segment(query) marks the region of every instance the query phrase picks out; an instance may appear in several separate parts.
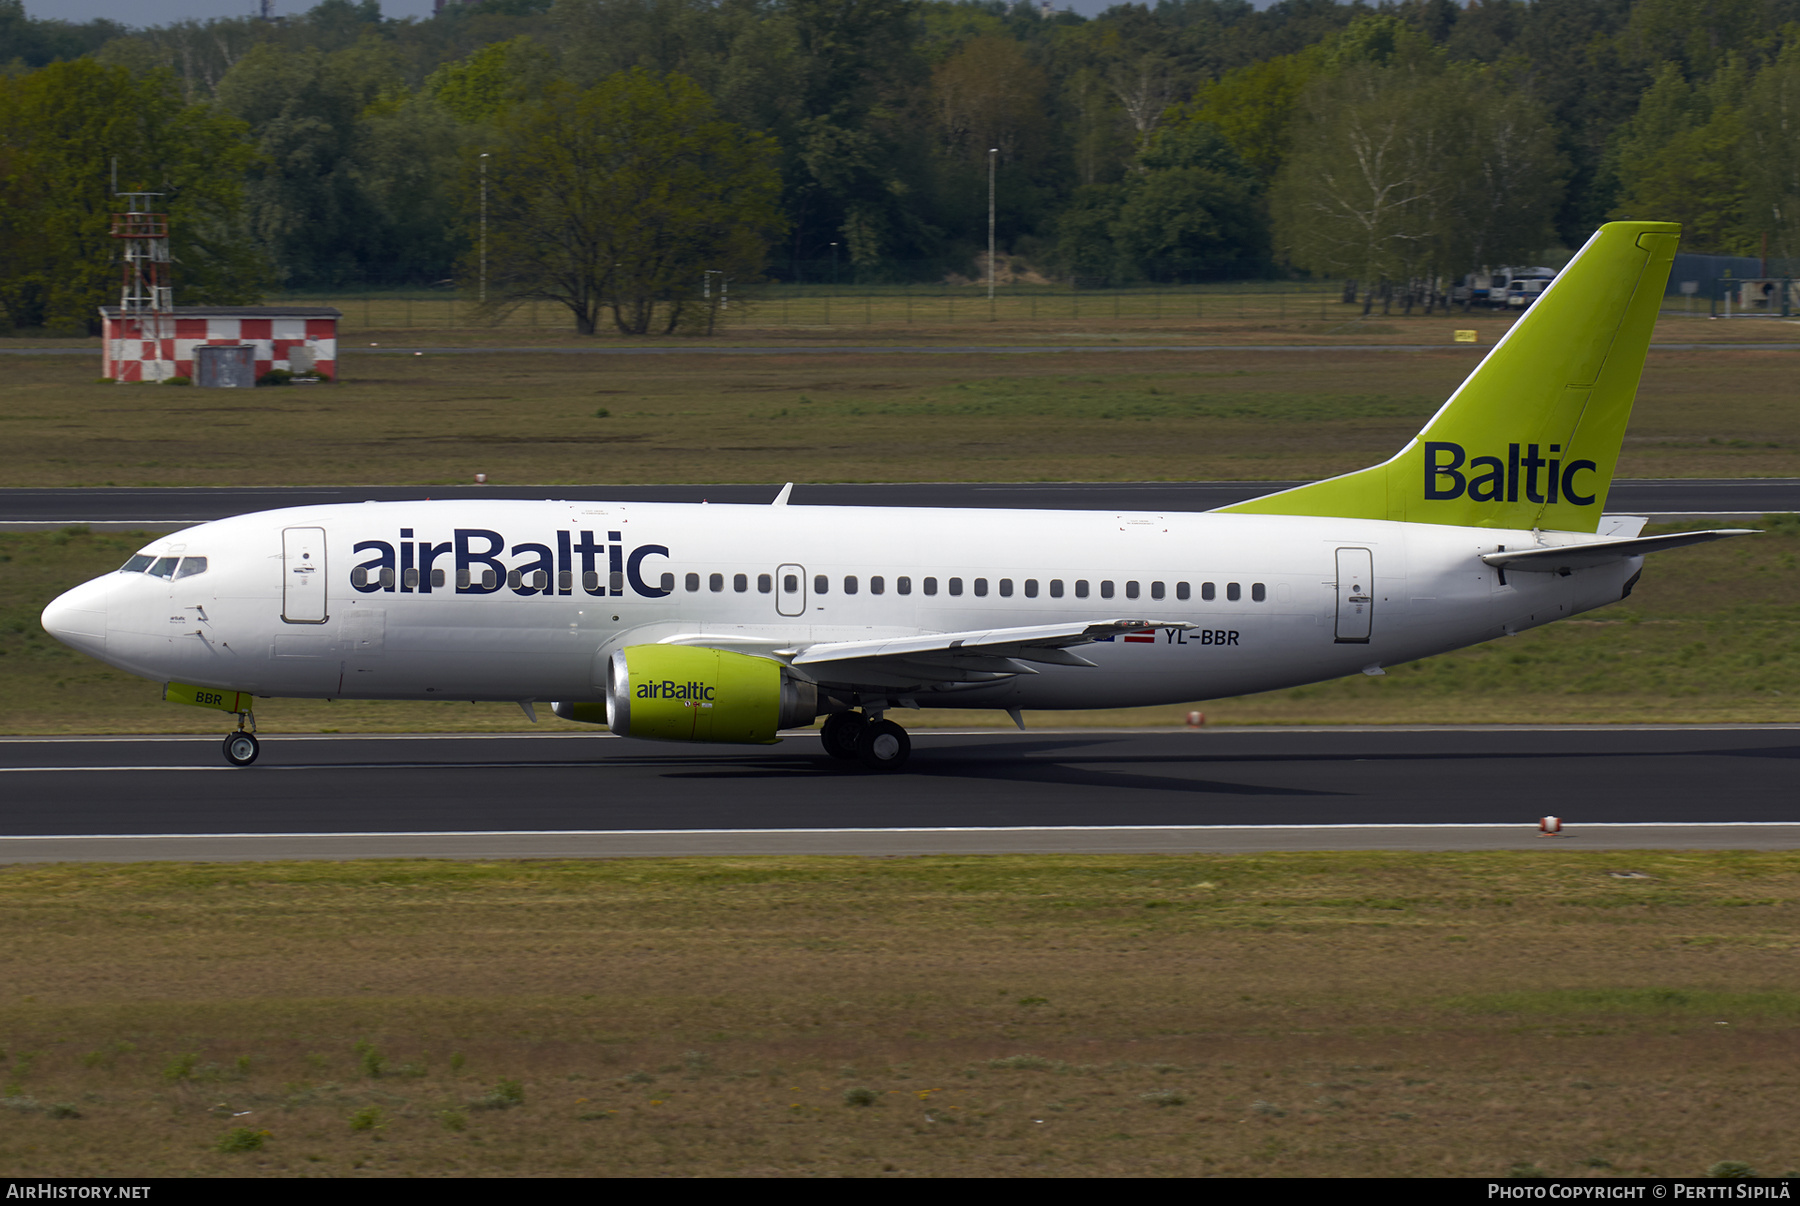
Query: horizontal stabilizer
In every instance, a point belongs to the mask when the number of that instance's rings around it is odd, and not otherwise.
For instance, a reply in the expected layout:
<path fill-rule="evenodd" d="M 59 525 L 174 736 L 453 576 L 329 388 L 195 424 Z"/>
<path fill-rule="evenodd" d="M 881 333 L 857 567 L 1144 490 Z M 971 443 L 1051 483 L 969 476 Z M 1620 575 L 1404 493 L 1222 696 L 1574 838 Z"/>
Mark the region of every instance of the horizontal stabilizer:
<path fill-rule="evenodd" d="M 1643 538 L 1590 542 L 1563 546 L 1501 551 L 1482 555 L 1481 560 L 1489 565 L 1510 571 L 1567 573 L 1649 553 L 1754 533 L 1750 528 L 1679 533 Z"/>

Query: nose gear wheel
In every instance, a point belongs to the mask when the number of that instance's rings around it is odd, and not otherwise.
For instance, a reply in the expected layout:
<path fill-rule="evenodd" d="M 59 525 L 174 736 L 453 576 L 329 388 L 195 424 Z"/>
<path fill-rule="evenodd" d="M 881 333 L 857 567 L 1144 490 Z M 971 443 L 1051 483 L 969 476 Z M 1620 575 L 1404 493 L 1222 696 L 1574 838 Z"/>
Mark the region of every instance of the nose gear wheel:
<path fill-rule="evenodd" d="M 255 735 L 246 731 L 239 731 L 228 735 L 224 740 L 223 751 L 225 759 L 234 766 L 243 767 L 251 764 L 259 757 L 260 745 Z"/>

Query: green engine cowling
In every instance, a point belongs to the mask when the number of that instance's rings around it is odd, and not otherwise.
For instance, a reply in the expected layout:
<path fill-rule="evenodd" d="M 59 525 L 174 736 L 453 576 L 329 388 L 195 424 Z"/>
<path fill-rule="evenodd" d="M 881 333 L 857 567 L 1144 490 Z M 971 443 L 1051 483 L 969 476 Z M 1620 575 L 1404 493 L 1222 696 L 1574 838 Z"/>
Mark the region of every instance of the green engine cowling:
<path fill-rule="evenodd" d="M 633 646 L 614 652 L 609 661 L 604 723 L 620 736 L 674 741 L 773 744 L 779 729 L 810 724 L 817 715 L 817 688 L 772 659 L 700 647 L 658 644 Z M 585 707 L 573 704 L 571 712 Z"/>

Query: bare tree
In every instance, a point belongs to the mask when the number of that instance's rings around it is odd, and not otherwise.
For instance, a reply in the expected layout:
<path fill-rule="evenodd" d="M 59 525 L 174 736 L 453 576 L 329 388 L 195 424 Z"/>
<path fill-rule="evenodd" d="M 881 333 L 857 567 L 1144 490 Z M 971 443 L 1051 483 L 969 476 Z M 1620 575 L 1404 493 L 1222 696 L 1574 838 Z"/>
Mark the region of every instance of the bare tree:
<path fill-rule="evenodd" d="M 1450 206 L 1440 225 L 1435 268 L 1456 276 L 1474 269 L 1531 260 L 1554 239 L 1553 216 L 1561 202 L 1567 166 L 1558 150 L 1550 121 L 1540 106 L 1524 96 L 1487 94 L 1456 106 L 1455 155 L 1446 164 L 1451 174 L 1445 193 Z"/>
<path fill-rule="evenodd" d="M 1293 154 L 1276 185 L 1277 248 L 1295 265 L 1320 273 L 1370 280 L 1404 281 L 1458 274 L 1482 266 L 1536 255 L 1553 237 L 1551 220 L 1562 195 L 1563 168 L 1546 115 L 1533 102 L 1476 79 L 1442 71 L 1357 66 L 1313 86 L 1304 101 Z"/>
<path fill-rule="evenodd" d="M 1800 256 L 1800 44 L 1789 43 L 1779 58 L 1762 69 L 1753 84 L 1742 117 L 1745 133 L 1744 162 L 1748 184 L 1748 209 L 1751 222 L 1770 235 L 1770 250 L 1782 257 Z"/>
<path fill-rule="evenodd" d="M 136 31 L 129 37 L 116 39 L 103 47 L 97 57 L 103 62 L 116 63 L 139 70 L 152 66 L 166 66 L 175 71 L 182 81 L 185 96 L 190 102 L 211 97 L 230 68 L 254 47 L 278 39 L 279 31 L 257 19 L 236 19 L 186 20 Z"/>
<path fill-rule="evenodd" d="M 1166 57 L 1156 54 L 1146 54 L 1129 63 L 1114 63 L 1107 71 L 1108 84 L 1124 109 L 1135 131 L 1137 149 L 1141 153 L 1175 99 L 1178 86 L 1174 66 Z"/>
<path fill-rule="evenodd" d="M 1429 260 L 1445 186 L 1440 161 L 1444 153 L 1438 115 L 1422 106 L 1384 70 L 1358 66 L 1315 86 L 1307 98 L 1305 127 L 1297 134 L 1295 152 L 1276 187 L 1278 249 L 1296 264 L 1317 272 L 1366 279 L 1403 279 L 1413 275 Z"/>

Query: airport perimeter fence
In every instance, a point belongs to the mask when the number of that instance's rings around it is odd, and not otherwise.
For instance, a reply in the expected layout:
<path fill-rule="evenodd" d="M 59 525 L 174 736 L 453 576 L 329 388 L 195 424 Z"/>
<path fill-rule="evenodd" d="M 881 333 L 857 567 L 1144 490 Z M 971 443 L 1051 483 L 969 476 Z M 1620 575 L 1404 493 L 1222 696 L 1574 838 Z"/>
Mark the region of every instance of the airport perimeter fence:
<path fill-rule="evenodd" d="M 961 326 L 988 323 L 1019 324 L 1061 324 L 1100 321 L 1240 320 L 1270 322 L 1318 322 L 1347 316 L 1341 286 L 1255 282 L 1251 284 L 1094 289 L 1025 285 L 997 286 L 991 301 L 984 286 L 873 286 L 764 283 L 746 287 L 729 287 L 714 314 L 714 334 L 729 334 L 733 328 L 830 328 L 864 326 Z M 467 290 L 448 288 L 354 288 L 297 290 L 269 299 L 273 303 L 335 306 L 343 312 L 343 331 L 398 329 L 500 329 L 566 331 L 573 329 L 572 314 L 557 302 L 521 301 L 496 315 L 483 314 Z M 612 330 L 609 319 L 602 318 L 602 331 Z"/>
<path fill-rule="evenodd" d="M 729 290 L 714 316 L 713 335 L 730 336 L 734 330 L 1008 326 L 1071 327 L 1092 323 L 1146 324 L 1229 323 L 1304 327 L 1372 320 L 1435 319 L 1439 324 L 1466 314 L 1489 317 L 1520 313 L 1483 307 L 1403 305 L 1399 297 L 1369 303 L 1365 292 L 1349 299 L 1345 282 L 1229 282 L 1204 285 L 1091 289 L 1036 285 L 998 285 L 991 300 L 982 286 L 875 286 L 766 283 Z M 552 301 L 523 301 L 497 314 L 483 314 L 470 292 L 451 287 L 371 287 L 291 291 L 269 299 L 271 304 L 332 305 L 343 312 L 341 333 L 352 338 L 360 331 L 407 330 L 507 330 L 551 333 L 573 331 L 573 318 L 566 308 Z M 1723 312 L 1716 288 L 1696 296 L 1672 292 L 1662 301 L 1664 314 L 1703 317 Z M 601 334 L 613 332 L 609 318 L 601 317 Z M 1760 312 L 1738 307 L 1732 316 Z"/>

